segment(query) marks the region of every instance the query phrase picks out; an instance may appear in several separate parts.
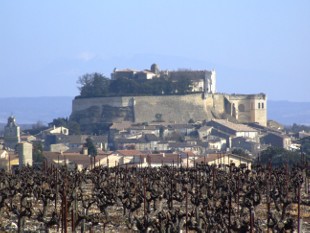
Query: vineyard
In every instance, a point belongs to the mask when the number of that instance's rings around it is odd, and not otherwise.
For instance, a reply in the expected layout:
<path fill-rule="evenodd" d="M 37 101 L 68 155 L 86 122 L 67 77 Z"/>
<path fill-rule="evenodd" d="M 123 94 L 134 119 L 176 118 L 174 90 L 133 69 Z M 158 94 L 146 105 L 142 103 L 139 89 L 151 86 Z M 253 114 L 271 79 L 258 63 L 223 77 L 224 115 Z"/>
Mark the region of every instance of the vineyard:
<path fill-rule="evenodd" d="M 121 167 L 107 168 L 97 167 L 88 171 L 69 170 L 66 166 L 37 169 L 26 167 L 12 174 L 4 171 L 0 172 L 0 232 L 155 232 L 298 232 L 302 226 L 304 232 L 309 231 L 310 213 L 309 185 L 308 180 L 310 175 L 305 166 L 299 167 L 275 169 L 270 166 L 257 166 L 251 170 L 244 167 L 228 166 L 211 166 L 201 163 L 191 168 L 162 166 L 158 168 Z"/>

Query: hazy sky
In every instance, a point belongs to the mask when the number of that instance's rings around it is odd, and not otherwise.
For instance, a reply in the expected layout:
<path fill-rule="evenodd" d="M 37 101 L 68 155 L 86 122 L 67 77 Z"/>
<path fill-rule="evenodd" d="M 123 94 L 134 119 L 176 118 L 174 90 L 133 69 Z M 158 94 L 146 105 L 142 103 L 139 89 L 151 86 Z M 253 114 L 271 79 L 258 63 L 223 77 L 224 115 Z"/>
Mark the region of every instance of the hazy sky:
<path fill-rule="evenodd" d="M 229 93 L 266 93 L 271 100 L 310 101 L 310 1 L 260 0 L 255 1 L 221 0 L 212 1 L 200 0 L 158 0 L 154 1 L 142 0 L 85 1 L 79 0 L 53 0 L 49 1 L 29 0 L 0 0 L 0 80 L 1 86 L 0 97 L 57 96 L 78 96 L 77 81 L 78 77 L 86 73 L 99 72 L 109 77 L 114 67 L 121 68 L 146 69 L 153 63 L 157 63 L 161 69 L 175 69 L 179 68 L 217 70 L 217 91 Z"/>

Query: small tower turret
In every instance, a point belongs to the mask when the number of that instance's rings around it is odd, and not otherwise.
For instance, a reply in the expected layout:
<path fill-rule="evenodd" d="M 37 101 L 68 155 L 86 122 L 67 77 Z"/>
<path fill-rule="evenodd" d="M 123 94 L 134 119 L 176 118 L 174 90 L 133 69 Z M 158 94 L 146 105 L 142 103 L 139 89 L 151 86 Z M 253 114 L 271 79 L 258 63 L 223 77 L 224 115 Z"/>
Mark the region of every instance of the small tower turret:
<path fill-rule="evenodd" d="M 154 63 L 154 64 L 151 65 L 151 71 L 156 74 L 159 74 L 160 70 L 158 65 Z"/>

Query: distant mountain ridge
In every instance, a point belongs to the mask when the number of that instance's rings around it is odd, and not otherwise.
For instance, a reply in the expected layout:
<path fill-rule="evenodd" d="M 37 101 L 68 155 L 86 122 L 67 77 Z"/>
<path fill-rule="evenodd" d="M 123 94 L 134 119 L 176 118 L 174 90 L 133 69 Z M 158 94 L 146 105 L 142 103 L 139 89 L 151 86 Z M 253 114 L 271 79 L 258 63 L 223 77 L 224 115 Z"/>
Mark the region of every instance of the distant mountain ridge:
<path fill-rule="evenodd" d="M 285 125 L 291 125 L 294 123 L 308 125 L 310 125 L 310 102 L 302 102 L 280 101 L 275 101 L 271 100 L 269 101 L 268 102 L 268 117 L 266 118 L 271 119 L 277 121 Z"/>
<path fill-rule="evenodd" d="M 46 124 L 59 117 L 69 117 L 71 113 L 73 97 L 67 97 L 30 97 L 0 98 L 0 123 L 6 123 L 9 116 L 14 115 L 18 124 L 34 124 L 40 122 Z M 310 125 L 310 102 L 301 102 L 279 101 L 270 100 L 268 103 L 268 119 L 271 119 L 285 125 L 290 125 L 294 123 Z"/>
<path fill-rule="evenodd" d="M 34 124 L 39 121 L 44 124 L 50 123 L 53 119 L 60 117 L 69 117 L 71 113 L 71 109 L 73 97 L 15 97 L 13 98 L 0 98 L 0 123 L 6 123 L 9 116 L 14 115 L 18 124 Z"/>

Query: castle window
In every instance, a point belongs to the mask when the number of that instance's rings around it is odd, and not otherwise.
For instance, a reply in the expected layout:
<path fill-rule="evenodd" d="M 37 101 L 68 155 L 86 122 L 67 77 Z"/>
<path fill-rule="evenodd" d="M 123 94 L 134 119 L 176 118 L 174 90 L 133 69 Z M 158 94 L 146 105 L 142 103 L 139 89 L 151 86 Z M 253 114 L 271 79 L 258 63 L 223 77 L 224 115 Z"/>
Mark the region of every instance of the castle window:
<path fill-rule="evenodd" d="M 261 103 L 258 103 L 258 109 L 262 108 L 261 107 Z"/>
<path fill-rule="evenodd" d="M 264 109 L 264 103 L 260 103 L 262 104 L 262 109 Z"/>

